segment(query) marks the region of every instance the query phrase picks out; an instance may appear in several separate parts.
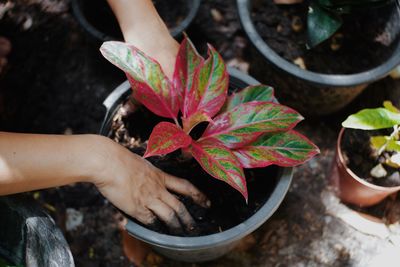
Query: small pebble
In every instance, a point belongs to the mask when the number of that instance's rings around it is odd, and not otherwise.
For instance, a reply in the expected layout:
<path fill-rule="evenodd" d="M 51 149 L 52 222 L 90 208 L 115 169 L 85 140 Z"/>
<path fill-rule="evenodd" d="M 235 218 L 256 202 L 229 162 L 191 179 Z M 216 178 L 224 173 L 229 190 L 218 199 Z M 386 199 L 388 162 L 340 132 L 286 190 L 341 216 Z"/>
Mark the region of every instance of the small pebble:
<path fill-rule="evenodd" d="M 380 164 L 376 165 L 372 170 L 371 168 L 370 174 L 372 177 L 377 178 L 382 178 L 386 176 L 387 175 L 387 171 L 385 169 L 382 164 L 378 163 Z"/>
<path fill-rule="evenodd" d="M 291 23 L 291 26 L 294 32 L 298 32 L 302 31 L 303 27 L 303 23 L 300 17 L 298 16 L 294 16 Z"/>
<path fill-rule="evenodd" d="M 400 173 L 397 171 L 396 171 L 387 178 L 388 181 L 387 182 L 391 184 L 389 185 L 396 186 L 400 185 Z"/>
<path fill-rule="evenodd" d="M 300 68 L 305 70 L 306 68 L 305 62 L 304 61 L 302 57 L 300 57 L 296 58 L 294 61 L 293 59 L 293 63 L 300 67 Z"/>
<path fill-rule="evenodd" d="M 339 33 L 335 34 L 331 39 L 331 42 L 330 47 L 332 51 L 336 51 L 340 49 L 343 43 L 343 38 L 344 38 L 343 34 Z"/>
<path fill-rule="evenodd" d="M 223 21 L 224 18 L 223 17 L 220 11 L 214 8 L 212 8 L 211 11 L 210 11 L 214 21 L 216 22 L 220 22 Z"/>

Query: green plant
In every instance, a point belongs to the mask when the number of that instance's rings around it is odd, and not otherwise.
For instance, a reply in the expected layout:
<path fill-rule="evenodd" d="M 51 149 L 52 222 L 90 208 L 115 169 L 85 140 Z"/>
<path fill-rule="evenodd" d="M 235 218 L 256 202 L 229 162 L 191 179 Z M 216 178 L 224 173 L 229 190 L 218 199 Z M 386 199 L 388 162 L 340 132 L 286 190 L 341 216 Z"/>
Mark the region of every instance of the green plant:
<path fill-rule="evenodd" d="M 309 7 L 307 22 L 308 47 L 312 48 L 329 38 L 343 25 L 342 14 L 349 14 L 353 11 L 359 9 L 372 8 L 384 5 L 396 1 L 394 0 L 312 0 L 312 1 Z"/>
<path fill-rule="evenodd" d="M 263 85 L 250 86 L 228 97 L 229 76 L 222 58 L 209 44 L 207 60 L 200 56 L 189 39 L 185 37 L 181 44 L 177 57 L 172 82 L 167 78 L 158 62 L 147 56 L 137 48 L 121 42 L 107 42 L 102 45 L 101 51 L 108 60 L 126 73 L 133 90 L 133 97 L 153 113 L 170 120 L 161 122 L 155 126 L 149 138 L 145 157 L 167 154 L 180 148 L 186 154 L 192 155 L 208 174 L 227 183 L 240 192 L 247 201 L 248 195 L 243 168 L 264 167 L 273 164 L 286 167 L 301 164 L 318 153 L 318 148 L 306 138 L 291 129 L 304 118 L 291 108 L 276 103 L 271 87 Z M 198 140 L 193 140 L 189 134 L 200 122 L 208 122 L 208 126 Z"/>
<path fill-rule="evenodd" d="M 384 101 L 383 107 L 372 109 L 364 109 L 355 114 L 349 116 L 342 124 L 343 127 L 348 128 L 364 130 L 376 130 L 390 128 L 394 128 L 391 134 L 386 136 L 380 135 L 370 137 L 370 146 L 375 150 L 378 158 L 384 151 L 391 152 L 391 157 L 386 159 L 385 164 L 395 168 L 400 168 L 400 133 L 399 135 L 400 127 L 400 110 L 395 107 L 390 101 Z"/>

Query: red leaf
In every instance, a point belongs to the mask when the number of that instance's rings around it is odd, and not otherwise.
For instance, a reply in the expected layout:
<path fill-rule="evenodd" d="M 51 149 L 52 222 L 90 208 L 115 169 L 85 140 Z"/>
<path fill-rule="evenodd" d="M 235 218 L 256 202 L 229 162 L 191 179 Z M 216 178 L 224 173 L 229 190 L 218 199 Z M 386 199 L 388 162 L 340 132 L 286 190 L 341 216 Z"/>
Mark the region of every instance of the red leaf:
<path fill-rule="evenodd" d="M 284 167 L 292 167 L 303 163 L 319 153 L 319 148 L 315 145 L 304 136 L 295 131 L 291 130 L 291 131 L 280 133 L 260 136 L 256 141 L 239 149 L 234 151 L 234 153 L 244 168 L 252 168 L 265 167 L 273 164 Z"/>
<path fill-rule="evenodd" d="M 155 126 L 151 134 L 148 142 L 147 149 L 144 155 L 144 158 L 157 155 L 164 155 L 174 151 L 180 148 L 188 147 L 192 141 L 191 137 L 186 134 L 183 130 L 176 125 L 168 122 L 161 122 Z"/>
<path fill-rule="evenodd" d="M 229 81 L 229 77 L 224 63 L 221 57 L 213 47 L 209 45 L 208 53 L 208 57 L 205 61 L 197 52 L 190 40 L 186 36 L 183 42 L 182 42 L 175 67 L 174 78 L 174 85 L 182 92 L 183 98 L 180 102 L 180 106 L 183 116 L 183 124 L 189 126 L 184 128 L 186 130 L 192 128 L 202 121 L 207 121 L 218 113 L 226 100 Z"/>
<path fill-rule="evenodd" d="M 203 56 L 201 57 L 192 43 L 185 33 L 183 40 L 180 45 L 179 51 L 177 55 L 173 77 L 173 83 L 178 93 L 179 97 L 181 110 L 183 111 L 182 107 L 185 94 L 192 88 L 192 85 L 194 73 L 197 67 L 204 62 Z"/>
<path fill-rule="evenodd" d="M 137 48 L 131 45 L 125 43 L 112 41 L 113 42 L 105 42 L 102 46 L 100 50 L 103 56 L 126 73 L 131 84 L 133 91 L 134 97 L 151 111 L 157 115 L 168 118 L 176 119 L 179 111 L 179 102 L 178 95 L 175 88 L 162 70 L 158 62 L 145 54 Z"/>
<path fill-rule="evenodd" d="M 253 101 L 251 102 L 243 103 L 230 110 L 219 115 L 213 119 L 213 123 L 209 125 L 202 136 L 201 140 L 215 139 L 221 142 L 229 148 L 239 148 L 255 140 L 259 136 L 265 133 L 288 131 L 304 118 L 291 108 L 278 104 L 270 102 L 261 102 Z"/>
<path fill-rule="evenodd" d="M 217 142 L 193 142 L 191 146 L 191 152 L 193 156 L 207 173 L 208 173 L 215 178 L 223 181 L 227 183 L 242 194 L 247 203 L 248 198 L 248 194 L 246 185 L 246 181 L 243 170 L 240 165 L 240 163 L 229 149 Z"/>
<path fill-rule="evenodd" d="M 212 122 L 212 120 L 207 114 L 201 113 L 200 112 L 194 114 L 187 119 L 183 120 L 183 128 L 184 132 L 188 133 L 198 124 L 205 121 Z"/>
<path fill-rule="evenodd" d="M 269 86 L 260 84 L 256 85 L 249 86 L 236 92 L 231 94 L 228 98 L 224 106 L 224 111 L 230 110 L 240 104 L 248 102 L 255 101 L 271 102 L 278 103 L 274 95 L 274 89 Z"/>

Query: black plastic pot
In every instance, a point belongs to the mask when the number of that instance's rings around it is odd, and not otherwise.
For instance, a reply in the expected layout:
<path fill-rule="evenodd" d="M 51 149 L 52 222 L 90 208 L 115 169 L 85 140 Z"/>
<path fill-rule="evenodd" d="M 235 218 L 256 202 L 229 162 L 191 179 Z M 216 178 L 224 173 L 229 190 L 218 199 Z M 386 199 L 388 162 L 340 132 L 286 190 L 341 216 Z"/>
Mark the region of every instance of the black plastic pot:
<path fill-rule="evenodd" d="M 127 231 L 133 236 L 149 244 L 158 252 L 170 258 L 181 261 L 192 262 L 201 262 L 215 259 L 225 254 L 235 247 L 238 241 L 255 230 L 265 222 L 277 209 L 283 200 L 289 188 L 292 178 L 293 172 L 293 168 L 279 168 L 278 173 L 277 181 L 268 200 L 264 204 L 255 214 L 240 224 L 223 232 L 210 235 L 195 237 L 181 237 L 162 234 L 155 232 L 144 227 L 129 219 L 126 227 Z M 110 130 L 111 120 L 121 104 L 129 95 L 131 91 L 128 80 L 114 90 L 102 104 L 106 107 L 107 111 L 100 133 L 108 137 Z M 234 69 L 230 69 L 230 86 L 234 88 L 243 88 L 250 84 L 259 84 L 255 79 Z"/>
<path fill-rule="evenodd" d="M 71 0 L 72 10 L 77 20 L 84 29 L 92 36 L 98 40 L 103 42 L 113 40 L 122 40 L 122 35 L 119 31 L 119 27 L 117 21 L 107 3 L 106 0 L 99 0 L 95 1 L 85 0 Z M 188 12 L 185 18 L 175 27 L 170 29 L 170 32 L 173 37 L 179 36 L 191 23 L 195 17 L 198 11 L 201 1 L 202 0 L 188 0 Z M 88 17 L 92 15 L 88 12 L 94 10 L 104 13 L 107 17 L 101 18 L 101 23 L 107 23 L 107 31 L 100 29 L 92 22 Z M 107 33 L 111 31 L 116 32 L 115 36 L 109 33 Z"/>
<path fill-rule="evenodd" d="M 265 77 L 268 72 L 268 79 L 267 83 L 275 86 L 278 96 L 282 102 L 286 103 L 305 114 L 312 115 L 323 115 L 335 112 L 344 107 L 349 103 L 366 88 L 368 84 L 384 77 L 394 68 L 400 64 L 400 42 L 398 37 L 396 46 L 391 57 L 386 62 L 367 71 L 354 74 L 344 75 L 333 75 L 320 73 L 302 69 L 278 55 L 261 37 L 251 19 L 252 0 L 237 0 L 239 16 L 243 27 L 250 40 L 261 56 L 254 57 L 265 59 L 257 61 L 256 68 L 253 74 L 257 77 Z M 396 31 L 394 34 L 399 35 L 400 29 L 400 9 L 397 5 L 394 15 L 391 19 L 391 25 L 395 25 Z M 285 74 L 284 79 L 275 77 L 280 77 Z"/>

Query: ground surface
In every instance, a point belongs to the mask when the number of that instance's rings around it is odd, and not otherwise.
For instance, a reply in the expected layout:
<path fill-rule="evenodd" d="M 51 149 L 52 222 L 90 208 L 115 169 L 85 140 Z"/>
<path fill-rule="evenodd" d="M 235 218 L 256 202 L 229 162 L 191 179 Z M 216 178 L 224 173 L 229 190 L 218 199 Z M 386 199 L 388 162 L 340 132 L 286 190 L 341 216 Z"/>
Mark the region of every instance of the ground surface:
<path fill-rule="evenodd" d="M 296 170 L 291 188 L 280 208 L 262 227 L 240 244 L 239 248 L 217 261 L 201 264 L 183 264 L 168 260 L 153 253 L 148 256 L 144 264 L 148 266 L 354 266 L 360 267 L 373 266 L 396 266 L 400 260 L 399 200 L 388 201 L 377 207 L 363 211 L 391 220 L 390 228 L 380 224 L 369 224 L 337 200 L 329 189 L 329 170 L 334 152 L 335 141 L 340 123 L 346 115 L 362 106 L 378 106 L 381 100 L 388 98 L 399 100 L 400 84 L 388 78 L 371 86 L 347 109 L 333 116 L 316 119 L 308 119 L 298 128 L 321 147 L 321 155 Z M 2 77 L 0 91 L 1 129 L 21 132 L 66 134 L 75 133 L 97 133 L 104 113 L 101 102 L 125 78 L 98 54 L 99 44 L 86 35 L 75 22 L 66 1 L 24 0 L 17 3 L 4 16 L 0 24 L 0 34 L 10 38 L 14 46 L 7 74 Z M 92 186 L 79 184 L 40 192 L 35 195 L 55 218 L 64 232 L 71 247 L 77 266 L 131 266 L 120 246 L 119 214 Z M 236 13 L 235 1 L 204 0 L 197 18 L 187 33 L 202 48 L 207 40 L 219 50 L 230 65 L 247 71 L 252 62 L 249 43 L 240 27 Z M 382 260 L 390 260 L 384 263 L 378 261 Z"/>

